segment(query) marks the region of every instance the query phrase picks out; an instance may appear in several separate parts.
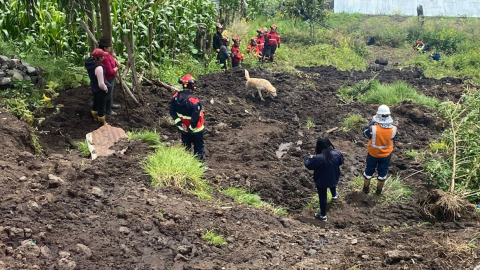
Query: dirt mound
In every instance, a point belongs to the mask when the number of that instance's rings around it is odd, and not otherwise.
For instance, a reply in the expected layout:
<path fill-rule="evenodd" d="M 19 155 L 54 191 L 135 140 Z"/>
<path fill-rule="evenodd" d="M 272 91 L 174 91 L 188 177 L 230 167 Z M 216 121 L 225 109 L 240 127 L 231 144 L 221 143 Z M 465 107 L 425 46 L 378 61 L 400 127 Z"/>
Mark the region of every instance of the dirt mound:
<path fill-rule="evenodd" d="M 80 158 L 76 151 L 70 151 L 75 142 L 85 140 L 85 134 L 99 127 L 90 115 L 91 94 L 86 86 L 62 93 L 55 103 L 65 105 L 61 110 L 47 112 L 38 133 L 46 154 L 43 158 L 13 150 L 18 155 L 13 166 L 0 171 L 0 269 L 3 262 L 10 269 L 67 269 L 75 263 L 76 269 L 348 269 L 357 266 L 363 269 L 468 269 L 478 258 L 478 249 L 464 249 L 478 228 L 477 222 L 425 224 L 419 211 L 418 199 L 424 199 L 426 191 L 426 176 L 419 172 L 422 166 L 404 155 L 407 150 L 426 148 L 429 140 L 439 137 L 440 126 L 427 108 L 409 103 L 400 104 L 392 108 L 394 119 L 398 121 L 401 136 L 397 144 L 389 174 L 397 174 L 414 192 L 414 197 L 409 204 L 386 206 L 352 188 L 347 182 L 364 170 L 365 141 L 360 134 L 335 130 L 329 134 L 334 145 L 344 153 L 345 163 L 339 188 L 341 200 L 329 210 L 329 222 L 322 223 L 312 218 L 313 211 L 303 209 L 315 193 L 311 175 L 303 166 L 302 157 L 313 153 L 316 137 L 340 125 L 348 114 L 357 113 L 368 119 L 374 114 L 376 107 L 362 104 L 343 105 L 334 94 L 345 83 L 351 85 L 373 76 L 368 72 L 342 72 L 330 67 L 301 68 L 301 76 L 290 74 L 275 74 L 259 69 L 249 72 L 252 77 L 268 79 L 278 89 L 278 97 L 261 102 L 258 97 L 245 96 L 244 71 L 240 69 L 200 77 L 197 92 L 204 104 L 206 119 L 205 137 L 209 180 L 219 187 L 239 186 L 259 193 L 262 199 L 288 208 L 290 217 L 281 217 L 266 211 L 236 204 L 220 193 L 214 195 L 221 201 L 205 202 L 171 188 L 152 188 L 139 163 L 152 150 L 142 143 L 124 141 L 122 147 L 128 148 L 125 154 L 92 161 Z M 164 142 L 179 141 L 178 132 L 168 122 L 168 106 L 172 93 L 164 89 L 151 86 L 145 88 L 145 106 L 131 110 L 128 118 L 124 105 L 117 117 L 107 117 L 107 122 L 126 130 L 145 127 L 158 129 Z M 399 77 L 431 94 L 439 89 L 447 98 L 463 87 L 460 83 L 417 78 L 410 72 L 383 71 L 376 77 L 383 82 L 392 82 Z M 228 244 L 221 248 L 208 245 L 199 236 L 211 228 L 224 236 Z M 293 143 L 280 159 L 275 153 L 281 143 Z M 17 146 L 25 145 L 20 138 Z M 307 119 L 315 124 L 307 126 Z M 119 94 L 118 101 L 125 104 Z"/>

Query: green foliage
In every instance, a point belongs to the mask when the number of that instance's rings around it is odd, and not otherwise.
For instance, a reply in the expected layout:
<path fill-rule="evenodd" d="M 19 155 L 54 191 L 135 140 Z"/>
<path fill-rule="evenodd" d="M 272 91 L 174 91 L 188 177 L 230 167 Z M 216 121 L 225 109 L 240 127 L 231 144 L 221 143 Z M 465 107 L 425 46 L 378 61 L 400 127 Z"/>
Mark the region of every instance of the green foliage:
<path fill-rule="evenodd" d="M 357 100 L 373 104 L 380 104 L 393 105 L 403 101 L 410 100 L 415 103 L 423 105 L 430 108 L 434 108 L 440 103 L 437 99 L 428 97 L 422 94 L 418 94 L 415 89 L 404 82 L 398 81 L 392 84 L 381 84 L 376 80 L 372 80 L 368 81 L 364 80 L 363 82 L 359 83 L 354 86 L 349 88 L 343 87 L 339 89 L 338 95 L 345 101 L 350 102 Z"/>
<path fill-rule="evenodd" d="M 417 159 L 420 155 L 421 154 L 417 151 L 413 149 L 409 150 L 405 153 L 406 158 L 411 159 Z"/>
<path fill-rule="evenodd" d="M 478 124 L 480 120 L 480 94 L 475 89 L 468 89 L 458 103 L 448 102 L 444 102 L 439 106 L 439 110 L 449 124 L 449 128 L 444 131 L 440 142 L 434 142 L 430 143 L 431 153 L 429 157 L 431 159 L 425 166 L 425 171 L 429 174 L 431 179 L 441 188 L 463 194 L 471 194 L 480 189 L 480 138 L 478 135 L 480 132 L 480 127 Z M 475 201 L 479 199 L 477 194 L 476 196 L 469 196 L 470 201 Z M 451 182 L 454 178 L 454 186 L 452 187 Z"/>
<path fill-rule="evenodd" d="M 413 192 L 402 182 L 398 176 L 396 177 L 388 177 L 384 185 L 384 189 L 381 195 L 378 199 L 381 203 L 386 205 L 401 204 L 407 203 L 411 196 Z M 356 190 L 361 190 L 363 187 L 364 180 L 362 176 L 357 176 L 352 180 L 348 183 Z M 372 180 L 370 184 L 370 190 L 376 191 L 376 187 L 377 181 Z M 371 192 L 369 196 L 377 196 L 375 192 Z"/>
<path fill-rule="evenodd" d="M 286 0 L 284 3 L 283 8 L 286 13 L 295 18 L 298 18 L 304 21 L 308 21 L 311 23 L 315 22 L 316 23 L 322 23 L 326 20 L 327 16 L 326 5 L 326 0 Z"/>
<path fill-rule="evenodd" d="M 150 146 L 155 147 L 160 146 L 161 143 L 160 138 L 160 134 L 155 130 L 151 131 L 146 129 L 141 129 L 143 130 L 135 130 L 127 132 L 127 136 L 129 140 L 140 140 L 142 141 Z"/>
<path fill-rule="evenodd" d="M 360 133 L 367 122 L 365 118 L 358 114 L 351 114 L 347 116 L 342 124 L 342 130 L 346 132 L 355 131 L 353 132 Z"/>
<path fill-rule="evenodd" d="M 258 208 L 262 207 L 273 212 L 273 213 L 283 215 L 288 215 L 288 212 L 284 208 L 275 206 L 273 204 L 262 201 L 258 194 L 251 193 L 245 190 L 240 188 L 231 187 L 221 192 L 228 196 L 233 198 L 235 202 L 241 203 L 242 204 L 246 204 Z"/>
<path fill-rule="evenodd" d="M 219 247 L 227 245 L 227 243 L 224 239 L 222 235 L 217 235 L 213 229 L 206 232 L 206 233 L 201 236 L 201 238 L 208 242 L 209 244 L 214 245 Z"/>
<path fill-rule="evenodd" d="M 305 209 L 310 210 L 314 210 L 319 208 L 319 198 L 318 194 L 315 194 L 307 204 L 305 207 Z M 327 192 L 327 203 L 330 203 L 332 198 L 332 196 L 330 192 Z"/>
<path fill-rule="evenodd" d="M 88 158 L 90 155 L 90 150 L 89 150 L 87 141 L 83 142 L 78 142 L 75 144 L 76 148 L 81 154 L 83 157 Z"/>
<path fill-rule="evenodd" d="M 396 48 L 400 47 L 407 42 L 408 33 L 408 29 L 403 27 L 399 27 L 395 24 L 390 22 L 390 17 L 373 17 L 366 20 L 362 25 L 361 33 L 367 39 L 371 37 L 375 38 L 376 45 L 385 45 L 390 46 Z"/>
<path fill-rule="evenodd" d="M 201 194 L 203 198 L 205 192 L 210 194 L 211 188 L 204 178 L 204 168 L 202 163 L 196 158 L 186 151 L 184 147 L 179 145 L 169 146 L 159 145 L 154 153 L 149 154 L 142 164 L 146 173 L 150 175 L 154 186 L 164 187 L 165 186 L 174 186 L 186 192 Z"/>
<path fill-rule="evenodd" d="M 33 148 L 36 155 L 43 155 L 43 149 L 39 141 L 38 137 L 35 133 L 33 129 L 32 129 L 30 133 L 31 142 L 30 140 L 31 145 Z"/>
<path fill-rule="evenodd" d="M 312 119 L 308 118 L 306 121 L 306 126 L 307 130 L 315 126 L 315 124 Z"/>

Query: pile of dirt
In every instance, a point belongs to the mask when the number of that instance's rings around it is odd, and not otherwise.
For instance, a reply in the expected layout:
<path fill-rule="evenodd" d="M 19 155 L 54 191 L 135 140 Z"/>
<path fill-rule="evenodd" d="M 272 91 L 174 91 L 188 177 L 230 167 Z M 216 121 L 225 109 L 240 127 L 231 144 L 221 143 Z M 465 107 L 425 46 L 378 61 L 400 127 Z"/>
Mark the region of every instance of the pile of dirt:
<path fill-rule="evenodd" d="M 404 155 L 407 150 L 426 148 L 429 141 L 438 137 L 442 126 L 429 109 L 410 103 L 403 103 L 393 107 L 392 112 L 401 133 L 394 154 L 390 174 L 397 174 L 415 193 L 410 203 L 386 207 L 371 197 L 352 189 L 347 182 L 363 172 L 366 141 L 358 134 L 335 129 L 329 135 L 336 148 L 344 153 L 345 161 L 339 186 L 341 201 L 329 209 L 329 221 L 325 223 L 313 220 L 313 211 L 303 209 L 315 193 L 311 175 L 303 166 L 303 157 L 313 153 L 316 139 L 320 134 L 339 126 L 348 114 L 357 113 L 368 119 L 375 113 L 376 107 L 363 104 L 342 104 L 335 95 L 338 88 L 345 84 L 353 85 L 363 79 L 370 79 L 373 74 L 366 72 L 342 72 L 330 67 L 299 68 L 303 75 L 275 74 L 259 69 L 250 71 L 251 76 L 268 79 L 277 89 L 278 97 L 261 102 L 258 97 L 245 96 L 244 71 L 240 69 L 200 77 L 197 92 L 203 102 L 206 118 L 205 138 L 207 150 L 208 180 L 219 188 L 238 186 L 258 193 L 262 199 L 289 209 L 290 217 L 281 217 L 265 210 L 239 205 L 220 193 L 213 194 L 220 201 L 206 202 L 172 188 L 152 188 L 139 162 L 152 150 L 140 142 L 123 142 L 122 148 L 127 148 L 125 154 L 94 160 L 83 159 L 72 149 L 75 142 L 85 140 L 85 134 L 99 127 L 90 114 L 91 94 L 86 86 L 62 93 L 55 103 L 64 105 L 43 115 L 45 119 L 38 133 L 46 157 L 36 157 L 13 146 L 9 154 L 15 157 L 16 165 L 0 172 L 0 270 L 3 262 L 7 269 L 350 269 L 355 266 L 366 269 L 469 269 L 478 259 L 478 249 L 465 249 L 466 243 L 472 240 L 479 224 L 475 221 L 459 220 L 455 223 L 425 224 L 417 200 L 426 198 L 426 176 L 419 172 L 422 166 Z M 107 117 L 108 123 L 126 130 L 145 127 L 159 130 L 164 142 L 178 142 L 180 136 L 168 120 L 168 106 L 172 93 L 165 89 L 151 86 L 144 89 L 145 105 L 139 108 L 130 108 L 128 117 L 124 105 L 116 117 Z M 385 71 L 376 76 L 382 82 L 392 82 L 400 78 L 413 85 L 425 87 L 425 94 L 431 94 L 428 89 L 438 89 L 449 98 L 462 88 L 462 81 L 440 81 L 416 78 L 410 72 Z M 200 236 L 211 228 L 226 238 L 227 245 L 223 247 L 209 246 Z M 293 143 L 280 159 L 275 154 L 281 143 Z M 307 127 L 307 118 L 316 125 Z M 121 95 L 117 95 L 119 103 L 124 104 Z M 15 179 L 6 179 L 15 171 Z M 19 130 L 12 138 L 22 136 Z M 0 132 L 7 129 L 1 125 Z"/>

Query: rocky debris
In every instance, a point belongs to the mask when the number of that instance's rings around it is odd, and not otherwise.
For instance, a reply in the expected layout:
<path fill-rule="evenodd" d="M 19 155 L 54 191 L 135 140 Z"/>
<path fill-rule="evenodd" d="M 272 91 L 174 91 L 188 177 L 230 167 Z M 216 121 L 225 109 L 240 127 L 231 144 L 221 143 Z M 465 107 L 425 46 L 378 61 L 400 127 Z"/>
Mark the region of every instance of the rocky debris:
<path fill-rule="evenodd" d="M 410 258 L 410 254 L 407 252 L 406 251 L 392 250 L 393 251 L 388 251 L 385 253 L 388 265 L 389 264 L 395 264 L 401 261 L 402 260 L 406 260 Z"/>
<path fill-rule="evenodd" d="M 41 68 L 37 67 L 33 67 L 28 63 L 22 62 L 20 58 L 16 56 L 8 57 L 0 54 L 0 88 L 2 89 L 13 88 L 13 79 L 18 80 L 23 80 L 32 81 L 32 83 L 37 84 L 41 82 L 40 77 L 43 72 Z"/>
<path fill-rule="evenodd" d="M 178 252 L 183 255 L 187 255 L 191 253 L 192 251 L 192 247 L 190 246 L 179 246 L 177 249 Z"/>
<path fill-rule="evenodd" d="M 63 258 L 69 258 L 71 254 L 68 252 L 64 251 L 60 251 L 59 254 L 60 257 Z"/>
<path fill-rule="evenodd" d="M 358 240 L 356 239 L 352 239 L 350 243 L 353 245 L 356 245 L 358 242 Z"/>
<path fill-rule="evenodd" d="M 63 258 L 58 261 L 58 269 L 61 270 L 72 270 L 76 268 L 76 263 L 73 261 L 69 260 L 65 258 Z"/>
<path fill-rule="evenodd" d="M 89 247 L 86 246 L 82 244 L 77 244 L 76 247 L 76 251 L 81 254 L 86 258 L 88 259 L 92 256 L 92 252 Z"/>
<path fill-rule="evenodd" d="M 46 246 L 44 246 L 40 248 L 40 252 L 41 256 L 43 256 L 45 258 L 50 259 L 52 257 L 51 252 L 51 250 Z"/>
<path fill-rule="evenodd" d="M 128 234 L 130 233 L 130 229 L 127 227 L 123 227 L 123 226 L 119 228 L 119 232 L 124 234 Z"/>
<path fill-rule="evenodd" d="M 97 197 L 103 197 L 104 195 L 103 191 L 98 187 L 92 187 L 92 189 L 91 193 Z"/>
<path fill-rule="evenodd" d="M 50 174 L 48 175 L 49 183 L 49 188 L 57 188 L 61 186 L 66 182 L 61 178 L 52 174 Z"/>
<path fill-rule="evenodd" d="M 7 270 L 6 267 L 5 263 L 2 261 L 0 261 L 0 270 Z"/>
<path fill-rule="evenodd" d="M 35 242 L 30 239 L 28 240 L 22 241 L 21 245 L 15 250 L 15 253 L 20 255 L 28 259 L 33 259 L 39 257 L 41 253 L 41 249 L 35 244 Z"/>

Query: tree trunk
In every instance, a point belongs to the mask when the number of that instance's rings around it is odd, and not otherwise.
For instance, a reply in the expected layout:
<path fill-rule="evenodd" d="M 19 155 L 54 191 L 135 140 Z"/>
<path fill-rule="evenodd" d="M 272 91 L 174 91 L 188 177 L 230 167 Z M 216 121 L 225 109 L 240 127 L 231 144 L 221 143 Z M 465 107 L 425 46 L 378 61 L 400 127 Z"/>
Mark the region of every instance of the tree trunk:
<path fill-rule="evenodd" d="M 102 21 L 102 35 L 110 40 L 112 40 L 112 32 L 113 30 L 111 21 L 110 8 L 109 0 L 100 0 L 101 22 Z"/>
<path fill-rule="evenodd" d="M 99 40 L 99 33 L 102 31 L 101 18 L 100 8 L 98 0 L 97 0 L 95 1 L 94 2 L 95 7 L 96 19 L 97 27 L 96 32 L 93 32 L 98 36 L 96 36 Z"/>
<path fill-rule="evenodd" d="M 95 33 L 95 21 L 94 12 L 94 8 L 91 1 L 87 1 L 88 9 L 87 13 L 88 17 L 88 21 L 87 21 L 90 32 Z M 92 51 L 97 47 L 94 41 L 90 38 L 89 37 L 89 42 L 91 50 Z"/>

